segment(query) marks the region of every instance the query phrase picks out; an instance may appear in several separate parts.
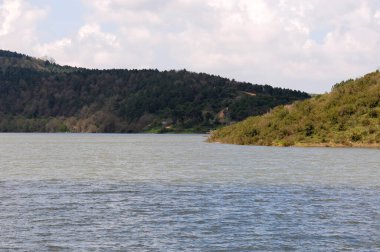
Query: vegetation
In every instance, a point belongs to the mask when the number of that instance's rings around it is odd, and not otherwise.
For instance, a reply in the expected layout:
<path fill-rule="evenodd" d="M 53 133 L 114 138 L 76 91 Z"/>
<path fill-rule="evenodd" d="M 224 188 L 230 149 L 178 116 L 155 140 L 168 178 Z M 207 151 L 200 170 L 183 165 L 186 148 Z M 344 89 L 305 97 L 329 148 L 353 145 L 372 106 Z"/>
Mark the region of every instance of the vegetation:
<path fill-rule="evenodd" d="M 7 132 L 152 132 L 206 132 L 214 128 L 229 124 L 233 121 L 241 120 L 251 115 L 259 115 L 280 104 L 287 104 L 296 100 L 308 98 L 308 94 L 302 92 L 272 87 L 267 85 L 253 85 L 202 73 L 194 73 L 183 70 L 179 71 L 137 70 L 94 70 L 56 65 L 52 59 L 38 59 L 16 53 L 5 51 L 0 51 L 0 132 Z"/>
<path fill-rule="evenodd" d="M 209 140 L 215 142 L 230 143 L 234 144 L 288 146 L 294 145 L 301 146 L 359 146 L 376 147 L 380 146 L 380 73 L 377 71 L 355 80 L 349 80 L 335 85 L 330 94 L 318 95 L 308 100 L 295 102 L 291 105 L 279 106 L 263 116 L 250 117 L 242 122 L 212 132 Z"/>

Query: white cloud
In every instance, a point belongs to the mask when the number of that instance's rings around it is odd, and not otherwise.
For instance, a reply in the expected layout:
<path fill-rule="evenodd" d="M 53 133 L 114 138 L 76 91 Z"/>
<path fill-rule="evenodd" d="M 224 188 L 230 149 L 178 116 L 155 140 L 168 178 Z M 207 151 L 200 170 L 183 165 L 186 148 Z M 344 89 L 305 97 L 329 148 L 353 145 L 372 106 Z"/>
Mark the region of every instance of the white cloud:
<path fill-rule="evenodd" d="M 1 7 L 0 10 L 1 23 L 2 23 L 0 27 L 0 36 L 6 35 L 10 32 L 12 24 L 13 23 L 19 18 L 21 13 L 20 8 L 20 2 L 18 1 L 5 1 Z"/>
<path fill-rule="evenodd" d="M 63 38 L 56 41 L 40 44 L 34 47 L 35 53 L 39 55 L 46 55 L 51 56 L 60 62 L 66 64 L 78 66 L 97 67 L 104 65 L 112 66 L 113 58 L 113 54 L 119 49 L 120 45 L 117 38 L 114 34 L 103 32 L 98 24 L 93 23 L 91 24 L 86 24 L 80 28 L 76 35 L 69 38 Z"/>
<path fill-rule="evenodd" d="M 97 43 L 99 47 L 102 47 L 102 44 L 105 44 L 109 46 L 113 46 L 115 47 L 119 46 L 116 36 L 112 34 L 108 33 L 102 32 L 100 26 L 96 24 L 87 24 L 80 28 L 78 35 L 79 41 L 83 41 L 90 40 L 91 43 Z"/>
<path fill-rule="evenodd" d="M 46 10 L 34 7 L 22 0 L 5 0 L 0 2 L 0 48 L 11 50 L 16 50 L 21 51 L 27 53 L 31 53 L 30 47 L 38 40 L 36 34 L 36 28 L 38 23 L 46 14 Z"/>
<path fill-rule="evenodd" d="M 375 69 L 380 65 L 380 2 L 368 0 L 338 0 L 334 1 L 320 0 L 291 0 L 109 0 L 81 0 L 86 8 L 85 21 L 75 34 L 69 34 L 56 41 L 46 41 L 37 38 L 33 33 L 39 19 L 43 16 L 44 10 L 33 8 L 21 0 L 5 0 L 0 10 L 0 38 L 10 41 L 16 41 L 16 36 L 9 35 L 20 29 L 25 36 L 29 35 L 32 39 L 28 46 L 37 55 L 48 55 L 53 57 L 60 63 L 103 68 L 152 68 L 167 69 L 171 68 L 207 72 L 254 83 L 264 83 L 315 92 L 325 92 L 335 83 L 344 79 L 359 76 Z M 18 18 L 30 15 L 28 24 Z M 24 48 L 20 45 L 12 48 Z"/>
<path fill-rule="evenodd" d="M 73 44 L 71 39 L 67 38 L 62 38 L 64 39 L 58 40 L 53 42 L 35 46 L 34 49 L 34 54 L 38 55 L 38 57 L 46 56 L 50 56 L 58 57 L 59 61 L 64 59 L 65 60 L 66 64 L 70 64 L 66 61 L 70 59 L 69 58 L 65 58 L 65 55 L 67 55 L 67 51 L 71 48 Z M 70 62 L 70 63 L 74 63 L 75 62 Z"/>
<path fill-rule="evenodd" d="M 37 47 L 36 49 L 42 54 L 46 54 L 50 52 L 56 52 L 54 53 L 60 52 L 64 53 L 65 48 L 72 46 L 72 40 L 67 38 L 65 38 L 60 40 L 59 40 L 52 43 L 42 45 Z"/>
<path fill-rule="evenodd" d="M 375 22 L 380 25 L 380 9 L 378 12 L 377 10 L 374 16 Z"/>

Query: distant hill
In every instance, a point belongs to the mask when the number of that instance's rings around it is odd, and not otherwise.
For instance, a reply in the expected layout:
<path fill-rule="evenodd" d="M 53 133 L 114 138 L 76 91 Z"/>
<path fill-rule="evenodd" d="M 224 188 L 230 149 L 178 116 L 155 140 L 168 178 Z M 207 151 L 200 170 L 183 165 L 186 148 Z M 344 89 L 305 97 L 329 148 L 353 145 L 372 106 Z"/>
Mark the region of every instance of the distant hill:
<path fill-rule="evenodd" d="M 335 85 L 330 94 L 319 95 L 307 100 L 296 102 L 291 105 L 281 106 L 277 107 L 270 112 L 262 116 L 251 117 L 239 123 L 233 125 L 213 132 L 209 140 L 225 143 L 240 144 L 263 145 L 288 146 L 294 145 L 301 146 L 347 146 L 370 147 L 380 147 L 380 73 L 377 71 L 355 80 L 349 80 Z"/>
<path fill-rule="evenodd" d="M 241 120 L 251 115 L 260 115 L 281 104 L 288 104 L 296 100 L 308 98 L 310 96 L 303 92 L 271 87 L 267 85 L 257 85 L 241 82 L 203 73 L 195 73 L 184 70 L 179 71 L 137 70 L 102 70 L 78 68 L 58 65 L 51 59 L 39 59 L 12 52 L 0 50 L 0 132 L 168 132 L 203 132 Z"/>
<path fill-rule="evenodd" d="M 55 64 L 54 59 L 46 57 L 45 59 L 41 59 L 35 58 L 19 53 L 2 50 L 0 50 L 0 67 L 4 74 L 6 73 L 6 70 L 17 69 L 27 69 L 45 72 L 72 72 L 80 70 L 86 70 L 81 68 L 66 66 L 62 66 Z"/>

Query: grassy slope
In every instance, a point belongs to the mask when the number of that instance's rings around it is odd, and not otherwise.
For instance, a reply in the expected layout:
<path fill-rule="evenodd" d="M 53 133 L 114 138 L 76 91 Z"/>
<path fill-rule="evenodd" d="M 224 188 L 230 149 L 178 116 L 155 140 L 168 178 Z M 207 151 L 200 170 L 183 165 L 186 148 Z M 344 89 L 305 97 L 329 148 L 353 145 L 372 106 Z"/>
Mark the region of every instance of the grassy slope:
<path fill-rule="evenodd" d="M 236 144 L 252 145 L 297 146 L 339 146 L 376 147 L 380 146 L 380 72 L 376 71 L 356 80 L 351 80 L 335 85 L 331 93 L 317 96 L 307 100 L 293 103 L 292 105 L 277 107 L 270 112 L 262 116 L 251 117 L 239 123 L 221 129 L 213 132 L 208 141 Z"/>

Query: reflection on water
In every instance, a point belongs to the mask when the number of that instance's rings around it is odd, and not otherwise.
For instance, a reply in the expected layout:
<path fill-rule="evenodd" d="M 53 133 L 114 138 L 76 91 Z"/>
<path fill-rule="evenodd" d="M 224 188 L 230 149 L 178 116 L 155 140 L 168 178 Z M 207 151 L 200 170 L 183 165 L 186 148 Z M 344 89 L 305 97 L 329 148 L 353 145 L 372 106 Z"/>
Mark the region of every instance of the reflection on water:
<path fill-rule="evenodd" d="M 204 136 L 196 135 L 103 135 L 59 134 L 0 134 L 0 250 L 36 251 L 41 250 L 84 250 L 195 251 L 306 250 L 342 250 L 346 249 L 363 250 L 380 250 L 380 209 L 379 150 L 367 149 L 279 148 L 236 146 L 204 143 Z"/>

